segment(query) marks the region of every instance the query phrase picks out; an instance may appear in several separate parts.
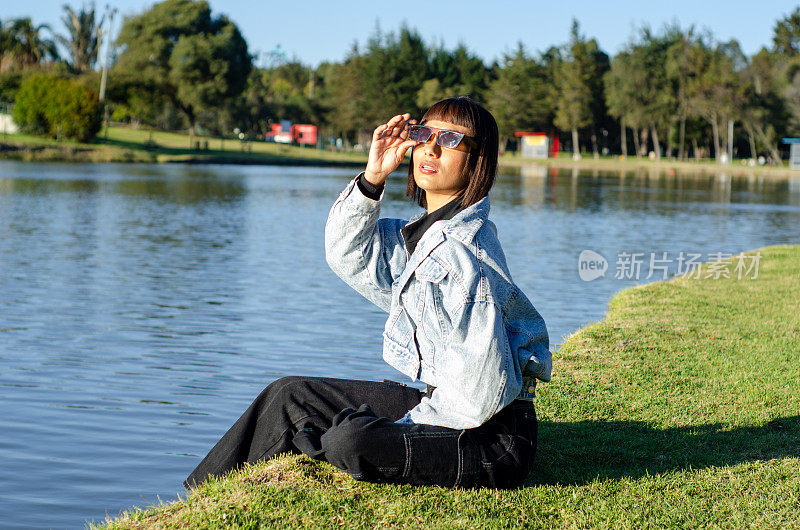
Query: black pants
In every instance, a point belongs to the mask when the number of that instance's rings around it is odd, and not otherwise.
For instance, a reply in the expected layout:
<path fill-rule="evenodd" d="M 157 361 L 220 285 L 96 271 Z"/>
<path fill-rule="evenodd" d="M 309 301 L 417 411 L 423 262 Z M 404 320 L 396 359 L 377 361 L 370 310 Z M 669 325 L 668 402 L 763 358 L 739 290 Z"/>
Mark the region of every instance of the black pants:
<path fill-rule="evenodd" d="M 478 487 L 511 488 L 520 485 L 529 473 L 536 449 L 537 423 L 533 403 L 516 400 L 477 428 L 462 430 L 422 424 L 398 424 L 394 422 L 419 403 L 424 394 L 418 390 L 396 383 L 308 377 L 284 377 L 267 386 L 245 412 L 220 440 L 184 482 L 187 488 L 203 482 L 210 476 L 219 476 L 243 463 L 264 460 L 284 452 L 302 452 L 314 459 L 327 461 L 358 480 L 452 487 Z"/>

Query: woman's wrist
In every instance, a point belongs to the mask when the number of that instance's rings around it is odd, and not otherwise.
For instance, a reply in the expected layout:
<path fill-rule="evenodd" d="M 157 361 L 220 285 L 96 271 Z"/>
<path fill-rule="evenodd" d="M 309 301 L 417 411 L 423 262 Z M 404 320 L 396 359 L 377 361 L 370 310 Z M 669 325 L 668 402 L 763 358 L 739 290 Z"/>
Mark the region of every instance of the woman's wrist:
<path fill-rule="evenodd" d="M 358 176 L 357 182 L 357 186 L 363 195 L 371 199 L 375 200 L 379 200 L 384 188 L 383 184 L 376 186 L 371 183 L 365 178 L 365 174 L 363 173 Z"/>
<path fill-rule="evenodd" d="M 366 170 L 363 175 L 363 179 L 370 184 L 375 187 L 379 187 L 383 185 L 386 179 L 385 175 L 383 177 L 368 170 Z"/>

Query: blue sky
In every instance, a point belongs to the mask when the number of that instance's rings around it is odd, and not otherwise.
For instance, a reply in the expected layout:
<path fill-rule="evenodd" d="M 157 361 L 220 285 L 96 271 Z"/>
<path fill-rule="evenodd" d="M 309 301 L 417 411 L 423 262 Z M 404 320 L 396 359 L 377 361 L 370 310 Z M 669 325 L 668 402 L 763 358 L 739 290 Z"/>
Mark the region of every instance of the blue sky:
<path fill-rule="evenodd" d="M 296 57 L 306 64 L 316 65 L 324 60 L 341 61 L 354 42 L 364 43 L 373 32 L 377 22 L 383 31 L 397 30 L 402 22 L 419 31 L 428 43 L 443 43 L 449 49 L 461 42 L 489 63 L 522 41 L 530 52 L 537 52 L 567 40 L 572 18 L 577 18 L 585 35 L 597 38 L 603 50 L 612 55 L 619 51 L 643 23 L 657 30 L 670 22 L 710 29 L 717 40 L 737 39 L 748 55 L 771 43 L 772 30 L 776 20 L 799 7 L 797 2 L 773 0 L 759 2 L 734 0 L 724 1 L 674 0 L 670 2 L 596 1 L 581 0 L 548 2 L 538 1 L 473 1 L 381 2 L 360 0 L 343 2 L 309 0 L 303 1 L 281 1 L 209 0 L 214 13 L 225 13 L 238 24 L 248 42 L 251 52 L 267 52 L 279 45 L 289 57 Z M 64 31 L 60 19 L 64 2 L 77 8 L 80 0 L 34 0 L 13 3 L 6 0 L 0 16 L 4 20 L 28 15 L 37 23 L 48 23 L 57 31 Z M 140 12 L 155 2 L 140 0 L 111 0 L 122 15 Z M 100 10 L 106 4 L 97 1 Z"/>

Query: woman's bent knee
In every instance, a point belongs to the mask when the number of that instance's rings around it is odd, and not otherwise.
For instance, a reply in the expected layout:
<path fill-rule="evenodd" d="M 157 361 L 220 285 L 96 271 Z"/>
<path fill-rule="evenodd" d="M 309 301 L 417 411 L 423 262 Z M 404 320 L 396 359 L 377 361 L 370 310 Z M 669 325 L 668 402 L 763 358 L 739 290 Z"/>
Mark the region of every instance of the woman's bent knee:
<path fill-rule="evenodd" d="M 395 424 L 386 418 L 378 417 L 368 405 L 363 405 L 358 409 L 345 409 L 336 416 L 332 425 L 321 438 L 321 442 L 325 457 L 328 462 L 358 479 L 369 480 L 385 480 L 396 475 L 401 471 L 404 452 L 397 450 L 398 442 L 402 446 L 402 434 L 391 432 L 398 429 L 391 429 Z"/>
<path fill-rule="evenodd" d="M 311 378 L 300 376 L 284 376 L 270 383 L 261 393 L 259 398 L 281 396 L 285 398 L 290 396 L 302 393 L 304 389 L 308 388 L 308 384 Z"/>

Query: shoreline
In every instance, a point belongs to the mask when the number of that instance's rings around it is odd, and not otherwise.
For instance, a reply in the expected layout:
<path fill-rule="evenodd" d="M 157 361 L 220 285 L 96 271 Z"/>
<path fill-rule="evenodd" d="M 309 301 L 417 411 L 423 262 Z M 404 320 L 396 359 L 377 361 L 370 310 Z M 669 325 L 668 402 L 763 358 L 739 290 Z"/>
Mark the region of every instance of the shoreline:
<path fill-rule="evenodd" d="M 183 134 L 158 132 L 145 139 L 149 132 L 113 127 L 110 139 L 91 143 L 70 143 L 19 135 L 10 135 L 0 143 L 0 160 L 27 162 L 90 163 L 182 163 L 186 164 L 308 166 L 359 168 L 366 164 L 366 153 L 339 152 L 260 142 L 250 142 L 247 149 L 225 149 L 225 144 L 236 146 L 241 144 L 236 140 L 205 139 L 198 137 L 207 145 L 212 142 L 220 144 L 220 149 L 192 149 L 186 147 L 189 137 Z M 598 159 L 587 157 L 581 160 L 573 160 L 567 157 L 541 160 L 522 158 L 509 154 L 499 157 L 499 170 L 519 170 L 543 168 L 572 169 L 595 171 L 645 171 L 673 174 L 699 173 L 705 175 L 726 175 L 734 177 L 763 177 L 779 179 L 789 179 L 800 177 L 800 170 L 793 170 L 785 166 L 747 166 L 737 160 L 731 165 L 720 165 L 710 160 L 696 161 L 663 160 L 657 161 L 644 158 L 629 158 L 609 157 Z M 154 136 L 159 143 L 151 143 Z"/>
<path fill-rule="evenodd" d="M 800 295 L 800 245 L 777 245 L 746 252 L 761 263 L 756 277 L 719 276 L 683 277 L 627 288 L 612 297 L 606 317 L 571 334 L 554 357 L 554 378 L 538 392 L 539 441 L 534 467 L 524 486 L 511 492 L 487 488 L 468 490 L 358 482 L 329 464 L 298 455 L 283 455 L 271 461 L 249 465 L 180 496 L 178 501 L 121 513 L 92 528 L 268 526 L 319 527 L 346 524 L 356 527 L 476 527 L 519 526 L 545 527 L 742 526 L 792 526 L 800 517 L 800 453 L 796 450 L 800 441 L 800 318 L 795 309 Z M 702 273 L 719 271 L 719 264 L 702 264 Z"/>
<path fill-rule="evenodd" d="M 656 160 L 630 158 L 626 159 L 612 158 L 595 159 L 587 157 L 581 160 L 575 160 L 563 158 L 536 160 L 505 156 L 500 159 L 500 166 L 508 168 L 521 168 L 535 166 L 551 167 L 561 169 L 579 169 L 595 171 L 620 171 L 645 170 L 658 172 L 693 173 L 701 173 L 707 175 L 715 175 L 726 174 L 730 176 L 764 176 L 782 179 L 800 177 L 800 170 L 793 170 L 785 166 L 752 166 L 742 165 L 740 159 L 731 165 L 721 165 L 714 162 L 705 160 L 701 161 Z"/>
<path fill-rule="evenodd" d="M 366 160 L 355 160 L 344 158 L 335 158 L 336 154 L 321 157 L 255 153 L 229 151 L 222 154 L 187 150 L 176 153 L 166 153 L 161 150 L 151 152 L 146 150 L 118 148 L 107 149 L 105 145 L 91 144 L 67 145 L 37 145 L 4 143 L 0 142 L 0 160 L 24 162 L 49 163 L 167 163 L 233 165 L 251 165 L 353 167 L 365 166 Z"/>

